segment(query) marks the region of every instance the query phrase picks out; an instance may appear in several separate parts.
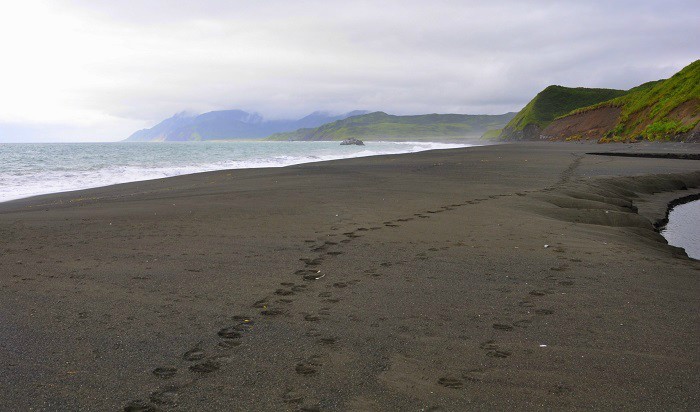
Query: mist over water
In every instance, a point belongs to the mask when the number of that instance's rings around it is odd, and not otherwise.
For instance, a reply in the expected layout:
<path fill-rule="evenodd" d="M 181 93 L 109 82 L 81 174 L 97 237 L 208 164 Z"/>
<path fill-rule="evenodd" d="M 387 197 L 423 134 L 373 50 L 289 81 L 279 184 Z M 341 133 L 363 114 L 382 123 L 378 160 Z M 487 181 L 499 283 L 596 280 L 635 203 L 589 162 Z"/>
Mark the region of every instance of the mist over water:
<path fill-rule="evenodd" d="M 667 224 L 661 233 L 671 245 L 684 248 L 688 256 L 700 260 L 700 200 L 696 200 L 690 202 L 678 205 L 673 208 L 669 214 Z"/>
<path fill-rule="evenodd" d="M 424 142 L 369 142 L 364 146 L 340 146 L 338 142 L 197 142 L 193 143 L 59 143 L 37 144 L 0 144 L 0 202 L 37 195 L 104 186 L 120 183 L 153 179 L 214 170 L 272 167 L 278 167 L 311 162 L 386 154 L 404 153 L 471 146 L 467 144 L 455 144 Z"/>

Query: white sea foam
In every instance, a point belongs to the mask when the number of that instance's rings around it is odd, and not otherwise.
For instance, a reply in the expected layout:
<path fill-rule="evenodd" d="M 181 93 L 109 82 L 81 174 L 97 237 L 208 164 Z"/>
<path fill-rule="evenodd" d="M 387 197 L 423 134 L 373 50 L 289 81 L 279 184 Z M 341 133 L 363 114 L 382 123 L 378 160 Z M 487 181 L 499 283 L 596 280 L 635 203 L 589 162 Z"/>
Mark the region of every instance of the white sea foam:
<path fill-rule="evenodd" d="M 0 202 L 37 195 L 105 186 L 121 183 L 154 179 L 215 170 L 276 167 L 313 162 L 369 156 L 416 152 L 430 150 L 467 147 L 472 145 L 429 142 L 370 142 L 363 146 L 339 146 L 337 142 L 222 142 L 214 143 L 170 144 L 126 143 L 98 144 L 0 144 Z"/>

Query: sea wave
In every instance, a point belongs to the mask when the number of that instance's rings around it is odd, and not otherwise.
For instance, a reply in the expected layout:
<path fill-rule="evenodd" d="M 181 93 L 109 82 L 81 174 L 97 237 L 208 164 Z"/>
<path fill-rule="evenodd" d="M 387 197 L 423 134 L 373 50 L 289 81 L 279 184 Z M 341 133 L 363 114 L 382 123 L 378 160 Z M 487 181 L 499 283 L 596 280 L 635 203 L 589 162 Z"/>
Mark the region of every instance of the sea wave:
<path fill-rule="evenodd" d="M 341 147 L 335 142 L 226 142 L 188 145 L 118 143 L 114 144 L 5 144 L 0 146 L 0 157 L 6 160 L 0 166 L 0 202 L 45 194 L 69 191 L 218 170 L 281 167 L 306 163 L 341 159 L 466 147 L 474 145 L 430 142 L 370 142 L 365 146 Z"/>

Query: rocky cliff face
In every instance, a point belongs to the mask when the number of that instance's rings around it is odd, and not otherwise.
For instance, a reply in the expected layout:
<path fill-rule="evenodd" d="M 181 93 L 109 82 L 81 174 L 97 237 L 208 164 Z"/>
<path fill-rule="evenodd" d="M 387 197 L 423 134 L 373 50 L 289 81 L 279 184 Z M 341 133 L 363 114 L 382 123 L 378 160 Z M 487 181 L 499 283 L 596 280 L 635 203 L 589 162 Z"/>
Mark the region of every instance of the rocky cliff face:
<path fill-rule="evenodd" d="M 507 140 L 567 140 L 594 139 L 601 142 L 646 140 L 653 141 L 699 141 L 698 126 L 700 122 L 700 59 L 685 67 L 669 79 L 649 82 L 626 91 L 607 89 L 568 88 L 557 86 L 550 86 L 538 94 L 504 129 L 500 137 Z"/>
<path fill-rule="evenodd" d="M 547 140 L 569 140 L 592 139 L 599 140 L 611 132 L 617 123 L 621 110 L 615 107 L 605 107 L 558 119 L 549 124 L 540 134 L 540 139 Z"/>

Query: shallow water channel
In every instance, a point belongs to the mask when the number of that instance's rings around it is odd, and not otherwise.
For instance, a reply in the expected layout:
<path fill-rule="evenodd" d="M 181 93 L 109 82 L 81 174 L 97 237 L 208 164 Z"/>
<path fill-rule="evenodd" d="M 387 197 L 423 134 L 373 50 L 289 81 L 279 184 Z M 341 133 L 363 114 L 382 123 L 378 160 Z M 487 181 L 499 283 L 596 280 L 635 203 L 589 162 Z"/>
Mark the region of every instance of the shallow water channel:
<path fill-rule="evenodd" d="M 668 222 L 661 233 L 671 245 L 684 248 L 688 256 L 695 259 L 700 259 L 700 200 L 696 200 L 675 206 L 670 212 L 668 218 Z"/>

